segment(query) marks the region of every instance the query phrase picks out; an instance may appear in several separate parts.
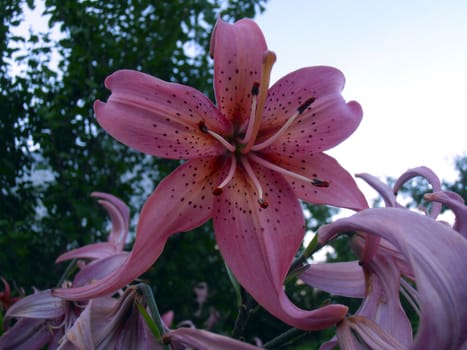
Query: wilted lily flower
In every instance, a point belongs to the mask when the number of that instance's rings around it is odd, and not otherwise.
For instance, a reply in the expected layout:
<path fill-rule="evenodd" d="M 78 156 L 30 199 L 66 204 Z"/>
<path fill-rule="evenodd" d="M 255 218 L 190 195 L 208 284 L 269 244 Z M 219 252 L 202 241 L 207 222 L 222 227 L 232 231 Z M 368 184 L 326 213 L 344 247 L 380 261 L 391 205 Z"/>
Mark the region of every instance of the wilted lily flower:
<path fill-rule="evenodd" d="M 5 316 L 4 324 L 6 331 L 0 338 L 0 349 L 5 350 L 12 349 L 13 350 L 23 349 L 27 350 L 42 349 L 45 345 L 49 349 L 56 349 L 65 332 L 71 327 L 81 311 L 81 307 L 72 302 L 53 296 L 50 290 L 44 290 L 25 297 L 18 301 L 12 306 L 8 310 Z M 13 318 L 18 320 L 12 326 L 8 325 Z"/>
<path fill-rule="evenodd" d="M 322 328 L 334 324 L 345 315 L 347 308 L 339 305 L 330 305 L 318 310 L 305 312 L 293 305 L 284 293 L 283 282 L 304 235 L 304 218 L 298 199 L 354 209 L 364 208 L 368 205 L 351 176 L 333 159 L 322 152 L 344 141 L 359 125 L 362 115 L 360 105 L 355 102 L 346 103 L 341 94 L 345 82 L 341 71 L 328 67 L 313 67 L 300 69 L 285 76 L 269 88 L 270 75 L 275 56 L 267 47 L 262 32 L 253 21 L 245 19 L 232 25 L 218 20 L 211 41 L 211 53 L 214 59 L 214 89 L 217 102 L 216 106 L 201 92 L 187 86 L 166 82 L 139 72 L 126 70 L 118 71 L 107 78 L 105 84 L 113 92 L 106 103 L 96 101 L 95 107 L 98 123 L 109 133 L 123 143 L 145 153 L 160 157 L 187 160 L 160 183 L 142 209 L 134 247 L 128 259 L 119 271 L 89 286 L 73 290 L 56 290 L 57 295 L 73 298 L 87 298 L 108 293 L 126 284 L 147 270 L 160 255 L 169 236 L 178 232 L 190 230 L 212 218 L 218 246 L 228 265 L 242 286 L 266 309 L 281 320 L 297 327 L 307 329 Z"/>

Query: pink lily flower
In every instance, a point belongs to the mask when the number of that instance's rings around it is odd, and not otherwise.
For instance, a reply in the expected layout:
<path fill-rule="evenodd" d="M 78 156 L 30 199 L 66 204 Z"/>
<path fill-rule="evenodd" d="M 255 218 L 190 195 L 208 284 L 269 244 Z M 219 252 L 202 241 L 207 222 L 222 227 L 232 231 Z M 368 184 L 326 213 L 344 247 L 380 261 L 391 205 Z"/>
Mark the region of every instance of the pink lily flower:
<path fill-rule="evenodd" d="M 304 218 L 298 198 L 313 203 L 324 203 L 358 210 L 367 207 L 366 201 L 350 175 L 332 158 L 322 152 L 344 141 L 359 125 L 362 115 L 360 105 L 355 102 L 346 103 L 341 94 L 345 79 L 340 71 L 329 67 L 313 67 L 300 69 L 287 75 L 269 88 L 269 77 L 276 56 L 268 49 L 261 30 L 252 20 L 244 19 L 232 25 L 218 20 L 211 41 L 211 53 L 214 59 L 214 86 L 217 107 L 202 93 L 190 87 L 166 82 L 142 73 L 126 70 L 118 71 L 107 78 L 105 83 L 112 93 L 106 104 L 97 100 L 95 107 L 98 122 L 104 129 L 121 142 L 140 151 L 159 157 L 188 160 L 159 184 L 142 209 L 134 247 L 127 261 L 117 272 L 91 285 L 82 288 L 54 291 L 58 295 L 74 299 L 84 299 L 109 293 L 136 278 L 149 268 L 159 257 L 169 236 L 175 233 L 190 230 L 212 218 L 218 246 L 227 263 L 242 286 L 266 309 L 284 322 L 303 329 L 318 329 L 334 324 L 343 318 L 347 310 L 346 306 L 332 305 L 313 311 L 304 311 L 293 305 L 284 293 L 283 282 L 304 235 Z"/>
<path fill-rule="evenodd" d="M 321 227 L 319 231 L 321 241 L 326 242 L 340 232 L 361 231 L 376 235 L 392 244 L 407 261 L 414 273 L 420 312 L 420 323 L 416 338 L 408 345 L 399 348 L 420 349 L 458 349 L 467 344 L 467 282 L 464 277 L 467 266 L 467 240 L 448 226 L 433 219 L 408 210 L 397 208 L 365 209 L 349 218 L 341 219 L 329 225 Z M 398 343 L 397 334 L 389 332 L 372 320 L 359 315 L 351 322 L 351 326 L 369 346 L 371 341 L 384 342 L 388 345 Z M 395 268 L 387 259 L 386 266 L 375 262 L 382 271 Z M 383 288 L 389 290 L 396 288 L 389 285 Z M 393 324 L 389 329 L 394 329 L 398 326 Z M 390 275 L 398 278 L 395 272 Z M 380 323 L 388 320 L 375 320 Z"/>
<path fill-rule="evenodd" d="M 126 238 L 128 234 L 129 226 L 129 208 L 121 200 L 114 196 L 106 193 L 94 192 L 90 195 L 101 199 L 98 201 L 107 211 L 111 219 L 111 230 L 108 236 L 108 242 L 101 242 L 87 245 L 67 252 L 58 257 L 56 261 L 57 263 L 76 258 L 83 259 L 101 259 L 121 252 L 124 248 Z"/>

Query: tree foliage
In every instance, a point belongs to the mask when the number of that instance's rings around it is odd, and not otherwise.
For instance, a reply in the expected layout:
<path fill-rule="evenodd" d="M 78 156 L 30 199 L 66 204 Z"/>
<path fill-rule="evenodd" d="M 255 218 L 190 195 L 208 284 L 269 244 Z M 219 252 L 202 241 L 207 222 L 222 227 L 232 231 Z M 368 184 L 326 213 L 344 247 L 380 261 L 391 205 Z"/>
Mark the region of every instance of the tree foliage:
<path fill-rule="evenodd" d="M 33 7 L 33 2 L 10 1 L 0 10 L 3 20 L 0 34 L 2 39 L 1 56 L 1 165 L 2 209 L 0 215 L 0 263 L 2 275 L 22 285 L 34 285 L 43 289 L 63 267 L 54 265 L 54 260 L 62 251 L 105 238 L 107 218 L 104 212 L 89 195 L 93 190 L 112 193 L 131 205 L 133 213 L 137 213 L 146 197 L 161 178 L 176 166 L 177 162 L 160 161 L 131 150 L 112 139 L 96 124 L 92 107 L 95 99 L 106 99 L 108 93 L 103 84 L 105 77 L 120 68 L 137 69 L 169 81 L 174 81 L 194 86 L 208 94 L 212 91 L 212 70 L 208 52 L 210 34 L 218 15 L 232 22 L 240 17 L 252 17 L 264 8 L 264 0 L 214 1 L 161 1 L 154 5 L 149 1 L 126 1 L 98 2 L 92 1 L 66 2 L 50 0 L 45 2 L 43 15 L 49 17 L 49 28 L 58 27 L 60 34 L 54 36 L 52 30 L 41 32 L 34 31 L 22 36 L 14 36 L 11 31 L 24 20 L 23 7 Z M 19 258 L 26 258 L 26 264 L 12 264 Z M 31 274 L 31 261 L 37 261 Z M 13 75 L 12 66 L 19 70 Z M 58 54 L 58 60 L 53 58 L 53 53 Z"/>

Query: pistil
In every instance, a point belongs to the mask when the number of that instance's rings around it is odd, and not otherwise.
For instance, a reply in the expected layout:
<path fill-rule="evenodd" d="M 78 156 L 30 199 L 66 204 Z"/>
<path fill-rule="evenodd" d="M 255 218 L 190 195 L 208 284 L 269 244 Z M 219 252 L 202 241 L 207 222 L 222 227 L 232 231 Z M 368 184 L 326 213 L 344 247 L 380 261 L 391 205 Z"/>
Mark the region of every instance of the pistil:
<path fill-rule="evenodd" d="M 261 80 L 259 84 L 259 88 L 253 96 L 252 109 L 248 124 L 247 130 L 245 136 L 240 142 L 246 145 L 241 149 L 241 153 L 245 154 L 249 152 L 254 143 L 259 130 L 269 87 L 270 78 L 272 67 L 276 60 L 276 56 L 274 52 L 268 50 L 264 53 L 261 74 Z M 254 88 L 252 92 L 253 95 Z"/>

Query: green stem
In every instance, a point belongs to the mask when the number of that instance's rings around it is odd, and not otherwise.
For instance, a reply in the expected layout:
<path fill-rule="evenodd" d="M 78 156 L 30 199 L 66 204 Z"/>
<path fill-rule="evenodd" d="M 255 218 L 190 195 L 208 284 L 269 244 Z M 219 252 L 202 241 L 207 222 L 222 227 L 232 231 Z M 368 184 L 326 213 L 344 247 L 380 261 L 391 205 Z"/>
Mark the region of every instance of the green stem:
<path fill-rule="evenodd" d="M 294 328 L 292 328 L 274 338 L 265 344 L 264 343 L 264 348 L 267 349 L 271 349 L 278 348 L 298 339 L 306 335 L 309 332 Z"/>
<path fill-rule="evenodd" d="M 151 315 L 162 337 L 166 332 L 166 330 L 164 325 L 153 294 L 151 287 L 149 285 L 142 283 L 141 283 L 137 285 L 138 290 L 143 294 L 143 295 L 149 308 Z"/>
<path fill-rule="evenodd" d="M 61 288 L 64 282 L 75 268 L 76 266 L 77 259 L 75 258 L 73 259 L 72 259 L 66 268 L 59 281 L 57 284 L 57 288 Z"/>
<path fill-rule="evenodd" d="M 256 305 L 257 305 L 255 300 L 241 287 L 241 293 L 242 301 L 239 307 L 237 316 L 232 333 L 232 338 L 238 339 L 242 336 L 245 330 L 250 317 Z"/>

